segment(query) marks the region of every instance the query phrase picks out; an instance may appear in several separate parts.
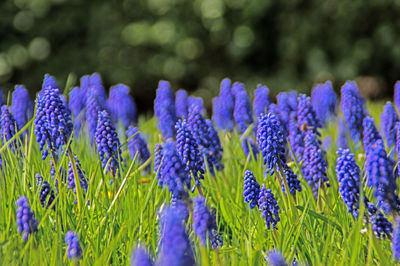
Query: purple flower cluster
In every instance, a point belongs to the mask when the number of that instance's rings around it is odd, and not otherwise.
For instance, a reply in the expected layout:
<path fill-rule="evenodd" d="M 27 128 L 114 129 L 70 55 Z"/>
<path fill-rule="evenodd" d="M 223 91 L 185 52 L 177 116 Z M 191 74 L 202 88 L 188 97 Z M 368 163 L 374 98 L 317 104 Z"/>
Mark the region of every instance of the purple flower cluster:
<path fill-rule="evenodd" d="M 289 192 L 293 195 L 297 192 L 295 191 L 301 192 L 302 190 L 301 184 L 297 177 L 297 176 L 287 164 L 282 164 L 282 172 L 285 179 L 286 177 L 286 182 L 288 186 L 289 190 Z M 285 189 L 284 182 L 283 180 L 281 185 L 282 187 L 282 191 L 285 192 Z"/>
<path fill-rule="evenodd" d="M 394 103 L 398 110 L 400 110 L 400 81 L 397 81 L 394 86 Z"/>
<path fill-rule="evenodd" d="M 53 152 L 59 149 L 63 145 L 67 143 L 72 132 L 73 124 L 72 126 L 71 115 L 68 109 L 64 105 L 60 98 L 58 85 L 55 83 L 55 79 L 49 75 L 46 74 L 44 79 L 42 91 L 39 94 L 37 100 L 37 106 L 34 124 L 35 124 L 35 132 L 37 141 L 39 144 L 39 148 L 42 152 L 42 159 L 44 160 L 48 154 L 48 150 L 44 148 L 45 144 L 47 143 L 49 149 Z"/>
<path fill-rule="evenodd" d="M 34 106 L 27 89 L 22 85 L 16 85 L 15 88 L 14 92 L 12 94 L 12 100 L 11 111 L 17 123 L 18 128 L 21 129 L 25 126 L 28 121 L 33 117 L 34 110 Z"/>
<path fill-rule="evenodd" d="M 160 177 L 160 169 L 163 158 L 163 146 L 159 143 L 158 142 L 155 146 L 154 155 L 154 168 L 153 168 L 155 175 L 156 173 L 156 178 L 159 179 Z"/>
<path fill-rule="evenodd" d="M 277 104 L 282 122 L 287 126 L 291 118 L 296 117 L 298 104 L 297 101 L 298 95 L 296 91 L 291 91 L 287 92 L 282 92 L 277 95 Z"/>
<path fill-rule="evenodd" d="M 178 90 L 175 94 L 175 103 L 176 115 L 178 118 L 182 118 L 187 119 L 188 110 L 188 106 L 187 99 L 188 95 L 186 91 L 187 90 L 180 89 L 182 90 Z"/>
<path fill-rule="evenodd" d="M 215 234 L 217 231 L 217 227 L 215 217 L 211 214 L 206 205 L 205 200 L 202 196 L 199 196 L 194 199 L 193 216 L 193 230 L 199 238 L 201 245 L 205 246 L 207 242 L 207 237 L 213 243 L 217 244 L 217 246 L 213 246 L 213 250 L 221 246 L 222 246 L 222 242 L 218 243 L 220 241 L 213 241 L 213 237 L 217 236 Z M 220 239 L 219 237 L 216 238 Z"/>
<path fill-rule="evenodd" d="M 19 233 L 23 233 L 22 239 L 26 241 L 31 234 L 38 231 L 38 227 L 37 229 L 38 224 L 36 218 L 35 220 L 34 214 L 30 208 L 28 200 L 24 196 L 20 196 L 16 202 L 16 206 L 18 207 L 16 211 L 16 222 L 18 227 L 18 231 Z"/>
<path fill-rule="evenodd" d="M 55 198 L 54 192 L 50 184 L 45 180 L 43 178 L 40 174 L 36 174 L 35 178 L 36 176 L 37 185 L 40 191 L 39 193 L 39 197 L 42 207 L 44 207 L 48 208 L 53 202 Z"/>
<path fill-rule="evenodd" d="M 305 94 L 300 94 L 298 97 L 297 115 L 298 125 L 300 128 L 305 127 L 309 128 L 307 129 L 312 129 L 314 132 L 318 134 L 318 130 L 321 126 L 316 114 L 312 106 L 311 102 L 311 98 L 306 96 Z"/>
<path fill-rule="evenodd" d="M 364 149 L 367 156 L 368 156 L 370 146 L 378 140 L 382 140 L 382 138 L 379 133 L 374 123 L 374 119 L 368 116 L 366 116 L 363 121 L 363 139 Z"/>
<path fill-rule="evenodd" d="M 131 126 L 130 125 L 128 129 L 126 132 L 128 139 L 128 147 L 130 156 L 133 160 L 137 153 L 137 155 L 138 159 L 141 164 L 144 164 L 151 156 L 146 142 L 139 131 L 138 132 L 138 128 Z M 149 164 L 146 168 L 147 172 L 151 169 Z"/>
<path fill-rule="evenodd" d="M 353 141 L 357 142 L 361 139 L 362 135 L 363 125 L 363 120 L 366 115 L 365 104 L 364 100 L 359 92 L 357 85 L 354 81 L 348 81 L 342 86 L 341 93 L 341 101 L 340 106 L 345 120 L 349 128 L 351 136 Z"/>
<path fill-rule="evenodd" d="M 168 81 L 160 81 L 157 90 L 156 94 L 156 98 L 154 102 L 154 109 L 155 115 L 158 119 L 158 126 L 162 134 L 165 139 L 174 138 L 176 133 L 175 130 L 175 125 L 177 121 L 175 106 L 175 98 Z"/>
<path fill-rule="evenodd" d="M 276 250 L 271 250 L 273 251 L 269 251 L 267 255 L 267 260 L 270 266 L 288 266 L 288 265 L 285 260 L 283 256 L 280 252 Z"/>
<path fill-rule="evenodd" d="M 113 123 L 117 125 L 120 120 L 126 129 L 128 126 L 137 124 L 137 111 L 135 102 L 133 98 L 129 93 L 131 88 L 123 84 L 118 84 L 110 88 L 109 99 L 108 97 L 107 104 L 108 109 L 110 112 Z"/>
<path fill-rule="evenodd" d="M 395 226 L 392 239 L 392 251 L 394 259 L 395 259 L 398 261 L 400 261 L 400 217 L 396 217 L 395 222 Z"/>
<path fill-rule="evenodd" d="M 1 138 L 3 142 L 3 144 L 10 140 L 15 135 L 18 130 L 17 128 L 17 124 L 14 118 L 10 112 L 9 111 L 7 106 L 3 105 L 1 108 L 0 124 L 1 132 Z M 12 144 L 12 148 L 14 149 L 18 145 L 18 141 L 14 140 Z"/>
<path fill-rule="evenodd" d="M 138 247 L 133 250 L 131 260 L 131 266 L 153 266 L 154 264 L 152 259 L 143 247 Z"/>
<path fill-rule="evenodd" d="M 234 117 L 233 117 L 235 102 L 235 98 L 231 90 L 231 83 L 230 79 L 226 78 L 220 83 L 220 91 L 219 96 L 213 99 L 213 112 L 212 119 L 218 129 L 229 131 L 233 130 L 234 124 Z"/>
<path fill-rule="evenodd" d="M 392 225 L 378 208 L 373 204 L 367 201 L 366 204 L 369 217 L 369 220 L 371 224 L 372 229 L 375 235 L 379 238 L 384 238 L 388 237 L 390 238 L 393 231 Z"/>
<path fill-rule="evenodd" d="M 264 86 L 260 84 L 258 84 L 256 89 L 254 91 L 253 110 L 254 113 L 257 118 L 263 113 L 267 113 L 268 107 L 271 103 L 271 100 L 269 96 L 269 90 L 267 86 Z"/>
<path fill-rule="evenodd" d="M 88 188 L 88 182 L 85 176 L 85 174 L 77 157 L 78 156 L 74 156 L 75 162 L 75 169 L 78 175 L 78 179 L 80 183 L 80 187 L 83 189 L 84 193 L 86 193 Z M 74 167 L 71 161 L 70 160 L 68 167 L 67 186 L 68 189 L 73 189 L 74 193 L 76 193 L 76 187 L 75 180 Z"/>
<path fill-rule="evenodd" d="M 120 143 L 117 134 L 109 116 L 108 112 L 106 110 L 98 112 L 98 119 L 95 136 L 97 148 L 102 162 L 102 167 L 107 171 L 111 171 L 114 176 L 119 168 L 119 161 L 121 160 L 121 156 Z"/>
<path fill-rule="evenodd" d="M 394 146 L 395 144 L 396 139 L 395 124 L 400 121 L 398 116 L 397 115 L 396 111 L 391 102 L 387 102 L 385 106 L 384 107 L 383 112 L 381 116 L 381 126 L 382 130 L 387 142 L 387 145 L 390 147 Z"/>
<path fill-rule="evenodd" d="M 79 242 L 79 238 L 77 234 L 76 233 L 72 231 L 68 231 L 65 237 L 65 242 L 67 245 L 67 256 L 68 258 L 73 260 L 82 258 L 82 250 Z"/>
<path fill-rule="evenodd" d="M 243 189 L 244 191 L 243 193 L 244 201 L 249 204 L 250 209 L 252 209 L 258 206 L 258 202 L 260 190 L 260 186 L 256 180 L 252 172 L 248 170 L 246 170 L 244 178 L 244 185 Z"/>
<path fill-rule="evenodd" d="M 303 133 L 300 129 L 297 123 L 297 120 L 293 119 L 289 120 L 288 128 L 289 134 L 288 138 L 290 146 L 293 152 L 291 155 L 293 159 L 296 159 L 298 163 L 302 160 L 304 149 Z M 294 154 L 295 158 L 293 158 L 293 154 Z"/>
<path fill-rule="evenodd" d="M 336 114 L 337 102 L 337 95 L 333 89 L 331 81 L 328 81 L 323 84 L 317 84 L 313 89 L 311 95 L 312 106 L 316 113 L 318 121 L 323 125 L 330 121 L 334 118 Z"/>
<path fill-rule="evenodd" d="M 264 184 L 263 184 L 259 194 L 258 204 L 262 217 L 265 219 L 266 223 L 268 229 L 273 228 L 275 228 L 277 224 L 280 220 L 279 213 L 279 207 L 271 190 L 272 189 L 266 189 Z"/>
<path fill-rule="evenodd" d="M 253 123 L 253 114 L 252 112 L 250 100 L 245 90 L 238 92 L 235 96 L 234 117 L 235 121 L 238 126 L 239 132 L 243 133 L 245 132 L 249 125 Z"/>
<path fill-rule="evenodd" d="M 339 191 L 346 206 L 347 204 L 348 212 L 353 214 L 354 217 L 357 218 L 358 214 L 360 195 L 360 169 L 356 163 L 354 154 L 348 149 L 339 149 L 337 153 L 339 156 L 336 161 L 336 174 L 339 184 Z"/>

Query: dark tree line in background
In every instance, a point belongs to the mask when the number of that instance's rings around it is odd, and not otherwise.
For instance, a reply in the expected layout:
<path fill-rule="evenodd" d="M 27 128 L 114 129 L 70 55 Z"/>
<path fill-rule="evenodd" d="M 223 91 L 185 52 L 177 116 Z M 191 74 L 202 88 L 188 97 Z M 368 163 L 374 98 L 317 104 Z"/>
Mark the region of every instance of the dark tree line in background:
<path fill-rule="evenodd" d="M 185 88 L 204 98 L 207 105 L 214 94 L 221 79 L 226 76 L 245 83 L 252 89 L 258 83 L 265 83 L 273 91 L 289 89 L 309 90 L 314 83 L 330 79 L 337 89 L 345 80 L 358 78 L 373 90 L 372 96 L 382 96 L 391 93 L 394 81 L 400 78 L 400 1 L 378 0 L 330 0 L 324 1 L 308 0 L 275 1 L 271 0 L 93 0 L 5 0 L 0 2 L 0 85 L 7 91 L 16 83 L 24 83 L 33 92 L 38 90 L 44 73 L 50 73 L 56 76 L 60 84 L 65 84 L 68 76 L 70 85 L 76 83 L 78 77 L 86 73 L 100 72 L 107 86 L 122 82 L 130 86 L 141 110 L 151 109 L 154 93 L 159 78 L 170 80 L 175 88 Z"/>

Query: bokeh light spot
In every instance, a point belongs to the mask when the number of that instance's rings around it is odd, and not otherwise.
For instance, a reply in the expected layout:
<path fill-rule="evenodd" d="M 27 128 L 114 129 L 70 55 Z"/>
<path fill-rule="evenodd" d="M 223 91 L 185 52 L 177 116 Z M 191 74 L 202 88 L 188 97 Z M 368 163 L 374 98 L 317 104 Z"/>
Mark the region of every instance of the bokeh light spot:
<path fill-rule="evenodd" d="M 18 30 L 24 32 L 25 32 L 31 29 L 34 23 L 34 17 L 31 11 L 19 11 L 15 16 L 13 22 L 14 27 Z"/>
<path fill-rule="evenodd" d="M 38 38 L 34 38 L 30 43 L 28 49 L 30 57 L 36 60 L 40 61 L 46 59 L 49 55 L 51 50 L 51 46 L 48 40 L 44 38 L 40 37 L 36 37 Z"/>
<path fill-rule="evenodd" d="M 245 26 L 242 25 L 242 26 L 237 27 L 234 32 L 233 39 L 234 44 L 237 46 L 241 48 L 246 48 L 248 47 L 253 43 L 254 39 L 254 34 L 253 32 L 249 27 Z"/>

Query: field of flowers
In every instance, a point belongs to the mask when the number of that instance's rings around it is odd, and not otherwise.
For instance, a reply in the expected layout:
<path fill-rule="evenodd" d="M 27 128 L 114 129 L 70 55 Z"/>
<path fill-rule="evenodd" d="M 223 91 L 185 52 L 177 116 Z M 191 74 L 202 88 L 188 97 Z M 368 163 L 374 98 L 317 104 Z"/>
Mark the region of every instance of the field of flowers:
<path fill-rule="evenodd" d="M 354 81 L 348 81 L 341 88 L 341 95 L 336 95 L 330 81 L 314 86 L 310 97 L 293 91 L 279 93 L 275 99 L 270 97 L 268 87 L 260 85 L 254 90 L 246 90 L 243 84 L 225 79 L 221 82 L 219 95 L 212 100 L 212 114 L 207 114 L 201 98 L 190 96 L 183 90 L 174 91 L 168 81 L 160 81 L 154 103 L 154 117 L 138 116 L 134 100 L 129 94 L 129 88 L 122 84 L 114 85 L 107 96 L 98 73 L 81 77 L 79 88 L 61 90 L 52 76 L 45 75 L 42 88 L 33 102 L 24 86 L 16 85 L 13 93 L 2 99 L 1 117 L 0 224 L 0 262 L 4 265 L 130 265 L 394 265 L 400 257 L 400 201 L 397 190 L 399 171 L 397 167 L 400 151 L 400 124 L 397 110 L 400 106 L 400 83 L 395 85 L 394 103 L 372 103 L 364 101 Z"/>

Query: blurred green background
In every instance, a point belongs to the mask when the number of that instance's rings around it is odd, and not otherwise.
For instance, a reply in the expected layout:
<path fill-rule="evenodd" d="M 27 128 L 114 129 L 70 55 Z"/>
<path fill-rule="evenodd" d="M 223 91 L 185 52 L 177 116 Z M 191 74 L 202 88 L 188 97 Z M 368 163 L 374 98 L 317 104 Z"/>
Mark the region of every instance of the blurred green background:
<path fill-rule="evenodd" d="M 220 80 L 226 76 L 245 83 L 250 90 L 258 83 L 264 83 L 274 92 L 281 90 L 294 89 L 308 91 L 314 83 L 329 79 L 333 81 L 337 90 L 346 79 L 356 79 L 375 97 L 391 95 L 393 84 L 400 75 L 400 1 L 376 0 L 290 0 L 286 1 L 258 0 L 62 0 L 1 0 L 0 6 L 0 85 L 8 92 L 15 83 L 25 83 L 33 94 L 39 89 L 44 73 L 56 75 L 60 85 L 64 86 L 67 78 L 73 83 L 83 74 L 98 71 L 103 77 L 106 86 L 121 82 L 129 85 L 141 111 L 151 110 L 158 79 L 170 80 L 174 88 L 185 88 L 204 98 L 206 103 L 216 94 Z"/>

